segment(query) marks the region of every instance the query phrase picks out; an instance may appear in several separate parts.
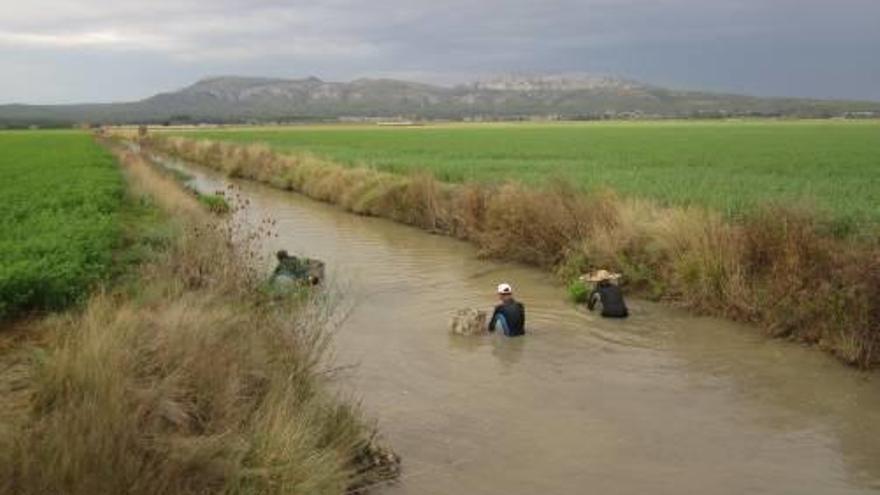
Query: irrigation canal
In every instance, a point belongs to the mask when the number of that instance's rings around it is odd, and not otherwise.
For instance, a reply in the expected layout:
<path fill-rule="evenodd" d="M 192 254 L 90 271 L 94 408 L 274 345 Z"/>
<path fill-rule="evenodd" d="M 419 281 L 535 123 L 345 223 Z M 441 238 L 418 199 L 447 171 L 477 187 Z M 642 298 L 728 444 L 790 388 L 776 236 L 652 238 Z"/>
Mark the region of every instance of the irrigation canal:
<path fill-rule="evenodd" d="M 858 494 L 880 492 L 880 381 L 876 374 L 869 376 L 847 368 L 817 350 L 767 339 L 756 330 L 638 300 L 630 301 L 632 316 L 626 321 L 605 321 L 567 302 L 564 290 L 546 273 L 523 266 L 480 260 L 471 245 L 379 219 L 359 217 L 297 195 L 247 181 L 234 181 L 251 205 L 236 214 L 234 221 L 257 223 L 266 217 L 275 219 L 278 236 L 265 240 L 259 248 L 268 253 L 281 249 L 327 261 L 330 289 L 342 292 L 349 312 L 335 339 L 337 364 L 354 364 L 345 382 L 377 421 L 385 438 L 404 458 L 403 480 L 378 492 L 392 494 L 569 494 L 573 493 L 656 494 Z M 521 339 L 452 337 L 447 333 L 448 317 L 457 308 L 493 305 L 495 284 L 510 281 L 528 310 L 528 335 Z M 193 183 L 206 193 L 225 188 L 230 180 L 206 169 L 178 164 L 194 176 Z"/>

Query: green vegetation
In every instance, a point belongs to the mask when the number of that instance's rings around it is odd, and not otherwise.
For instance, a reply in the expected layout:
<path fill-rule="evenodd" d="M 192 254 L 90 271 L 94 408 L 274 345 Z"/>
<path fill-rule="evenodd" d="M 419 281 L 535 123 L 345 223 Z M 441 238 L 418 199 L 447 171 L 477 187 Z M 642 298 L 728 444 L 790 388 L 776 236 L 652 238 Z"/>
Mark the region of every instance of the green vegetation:
<path fill-rule="evenodd" d="M 590 293 L 590 289 L 585 282 L 579 280 L 575 280 L 570 283 L 568 287 L 569 296 L 573 303 L 585 303 L 588 298 Z"/>
<path fill-rule="evenodd" d="M 0 271 L 0 320 L 33 309 L 57 309 L 83 298 L 94 283 L 108 274 L 113 260 L 113 252 L 120 240 L 120 210 L 123 198 L 123 181 L 113 158 L 85 133 L 62 131 L 42 131 L 38 132 L 0 132 L 0 173 L 4 174 L 0 187 Z"/>
<path fill-rule="evenodd" d="M 198 194 L 197 196 L 200 202 L 210 211 L 217 214 L 224 214 L 229 212 L 231 208 L 224 196 L 217 194 Z"/>
<path fill-rule="evenodd" d="M 691 122 L 447 125 L 405 128 L 386 128 L 371 126 L 341 126 L 237 129 L 189 132 L 188 136 L 238 142 L 263 142 L 282 152 L 308 152 L 347 165 L 367 165 L 389 172 L 429 171 L 446 182 L 521 180 L 527 184 L 542 184 L 559 178 L 586 189 L 608 187 L 624 195 L 651 198 L 670 205 L 705 204 L 733 216 L 764 202 L 797 202 L 816 209 L 845 224 L 880 221 L 880 212 L 876 200 L 880 193 L 880 123 L 828 121 L 745 121 L 741 122 Z"/>

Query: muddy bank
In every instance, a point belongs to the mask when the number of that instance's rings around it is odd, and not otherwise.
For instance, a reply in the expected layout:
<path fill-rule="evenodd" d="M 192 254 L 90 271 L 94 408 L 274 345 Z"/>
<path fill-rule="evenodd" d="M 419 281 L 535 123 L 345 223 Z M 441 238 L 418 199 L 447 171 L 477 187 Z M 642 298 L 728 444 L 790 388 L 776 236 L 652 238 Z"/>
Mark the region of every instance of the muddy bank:
<path fill-rule="evenodd" d="M 399 176 L 361 168 L 347 168 L 307 154 L 293 155 L 275 153 L 263 144 L 249 146 L 155 135 L 143 142 L 150 148 L 220 170 L 229 175 L 264 182 L 276 188 L 301 192 L 315 199 L 337 204 L 354 213 L 378 216 L 473 242 L 485 256 L 514 260 L 552 269 L 566 280 L 598 266 L 623 271 L 630 288 L 648 296 L 685 306 L 700 314 L 714 315 L 756 324 L 772 336 L 816 344 L 850 364 L 868 368 L 880 360 L 880 247 L 877 240 L 836 239 L 812 214 L 778 207 L 764 209 L 734 224 L 709 210 L 662 208 L 648 202 L 618 198 L 612 193 L 583 194 L 561 184 L 550 190 L 537 190 L 513 183 L 498 186 L 442 184 L 428 175 Z"/>
<path fill-rule="evenodd" d="M 401 482 L 382 491 L 389 494 L 512 493 L 716 494 L 785 493 L 827 495 L 876 493 L 880 485 L 880 385 L 875 374 L 863 374 L 809 348 L 765 338 L 756 331 L 722 320 L 690 316 L 685 312 L 635 298 L 629 300 L 633 316 L 625 322 L 604 320 L 567 303 L 556 278 L 545 271 L 479 258 L 472 245 L 384 220 L 347 214 L 340 209 L 250 181 L 234 180 L 215 170 L 176 163 L 194 175 L 194 184 L 207 194 L 231 185 L 251 204 L 247 212 L 234 212 L 233 221 L 255 225 L 272 218 L 279 233 L 259 248 L 267 255 L 280 248 L 328 262 L 328 287 L 352 302 L 347 319 L 335 336 L 338 363 L 353 365 L 346 382 L 404 460 Z M 511 282 L 528 308 L 528 336 L 524 339 L 458 338 L 448 335 L 448 318 L 459 307 L 489 307 L 498 281 Z"/>

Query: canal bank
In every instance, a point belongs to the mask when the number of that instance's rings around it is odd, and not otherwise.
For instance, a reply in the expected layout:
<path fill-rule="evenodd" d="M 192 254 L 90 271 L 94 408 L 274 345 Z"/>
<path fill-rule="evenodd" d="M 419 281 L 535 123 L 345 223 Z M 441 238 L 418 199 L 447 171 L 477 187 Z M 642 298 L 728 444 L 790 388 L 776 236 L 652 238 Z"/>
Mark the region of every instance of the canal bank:
<path fill-rule="evenodd" d="M 372 422 L 362 415 L 360 406 L 330 391 L 335 371 L 325 352 L 329 341 L 325 307 L 312 299 L 269 297 L 263 289 L 264 276 L 246 263 L 248 246 L 179 185 L 135 154 L 119 153 L 119 163 L 126 181 L 124 236 L 117 251 L 118 276 L 97 289 L 82 305 L 57 314 L 34 317 L 0 333 L 0 494 L 64 493 L 72 495 L 125 494 L 349 494 L 397 475 L 397 457 L 380 443 Z"/>

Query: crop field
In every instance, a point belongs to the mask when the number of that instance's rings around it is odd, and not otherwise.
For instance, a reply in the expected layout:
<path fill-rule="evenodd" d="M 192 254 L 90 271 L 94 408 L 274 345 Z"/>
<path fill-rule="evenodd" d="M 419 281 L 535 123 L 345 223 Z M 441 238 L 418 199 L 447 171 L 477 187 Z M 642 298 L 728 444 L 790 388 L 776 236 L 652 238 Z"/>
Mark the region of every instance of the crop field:
<path fill-rule="evenodd" d="M 63 131 L 0 132 L 0 254 L 0 320 L 25 310 L 60 308 L 81 298 L 92 284 L 107 273 L 119 235 L 118 212 L 123 195 L 122 177 L 111 156 L 96 144 L 87 133 Z"/>
<path fill-rule="evenodd" d="M 365 165 L 392 172 L 429 171 L 442 180 L 454 182 L 472 181 L 497 182 L 512 179 L 535 185 L 561 179 L 586 189 L 606 186 L 624 195 L 652 198 L 668 205 L 706 205 L 734 215 L 760 204 L 793 202 L 850 225 L 880 222 L 880 122 L 856 122 L 826 121 L 742 121 L 738 122 L 558 123 L 428 125 L 419 127 L 339 126 L 334 125 L 272 128 L 240 128 L 178 132 L 189 136 L 241 142 L 263 142 L 280 151 L 309 152 L 348 165 Z"/>

